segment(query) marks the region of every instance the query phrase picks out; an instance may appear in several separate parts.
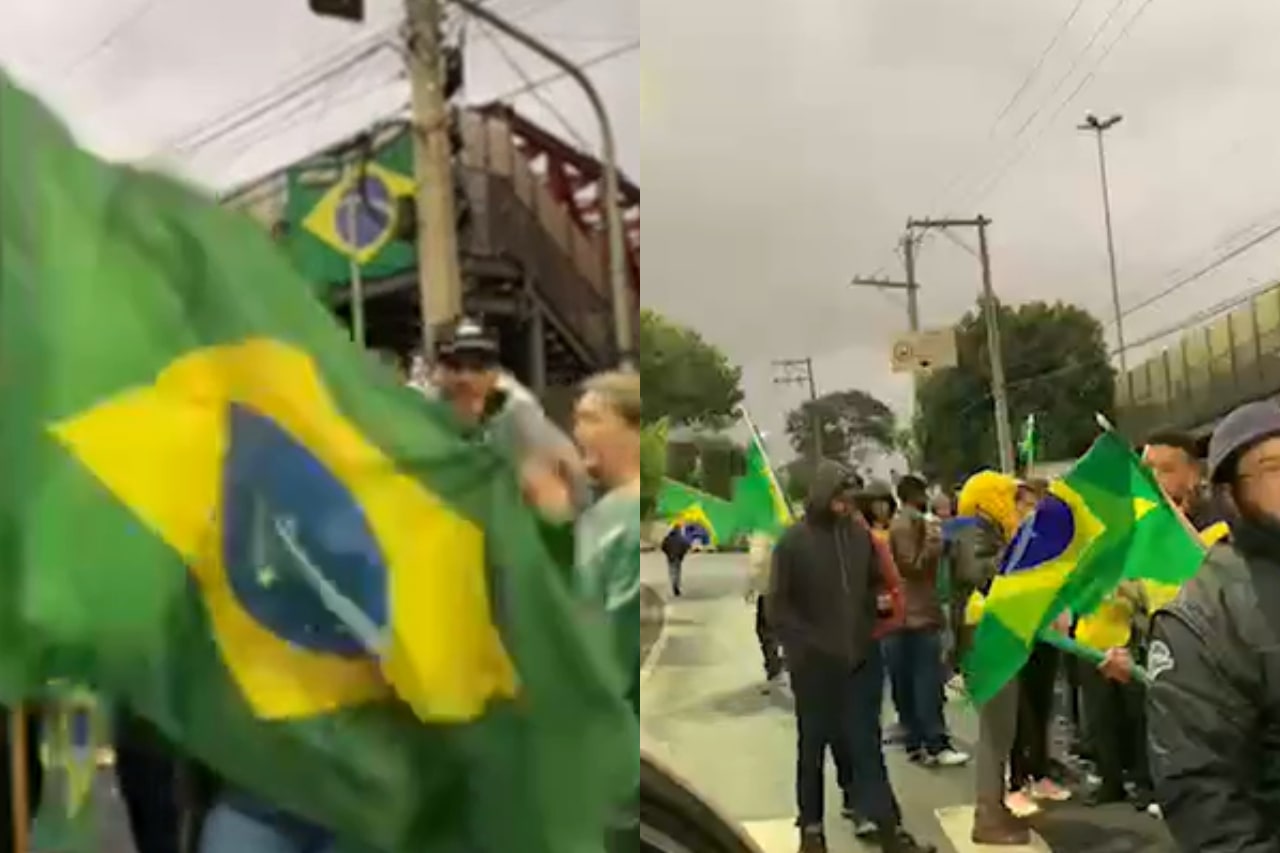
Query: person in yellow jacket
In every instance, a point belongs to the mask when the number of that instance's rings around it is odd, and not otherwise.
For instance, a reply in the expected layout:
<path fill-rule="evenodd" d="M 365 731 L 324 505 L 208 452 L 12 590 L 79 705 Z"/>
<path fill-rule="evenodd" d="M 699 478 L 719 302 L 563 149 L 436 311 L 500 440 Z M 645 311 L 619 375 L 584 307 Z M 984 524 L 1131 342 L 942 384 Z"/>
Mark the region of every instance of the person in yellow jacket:
<path fill-rule="evenodd" d="M 1081 691 L 1093 755 L 1102 782 L 1088 800 L 1095 806 L 1127 800 L 1126 781 L 1133 786 L 1134 806 L 1147 809 L 1152 801 L 1152 785 L 1144 751 L 1145 737 L 1142 712 L 1143 694 L 1141 685 L 1110 679 L 1108 665 L 1098 668 L 1083 666 L 1080 675 Z M 1129 581 L 1124 583 L 1091 614 L 1078 619 L 1075 631 L 1076 642 L 1115 657 L 1119 649 L 1135 655 L 1145 633 L 1145 619 L 1151 608 L 1142 582 Z"/>
<path fill-rule="evenodd" d="M 1015 504 L 1019 484 L 1013 477 L 992 471 L 982 471 L 968 478 L 958 497 L 957 515 L 970 520 L 956 535 L 954 542 L 954 601 L 963 602 L 985 591 L 998 572 L 1001 554 L 1021 521 Z M 1012 846 L 1028 844 L 1030 837 L 1029 828 L 1011 812 L 1006 803 L 1008 766 L 1017 726 L 1019 695 L 1018 679 L 1013 679 L 980 709 L 975 771 L 976 805 L 971 839 L 975 844 Z M 961 656 L 967 651 L 971 629 L 968 625 L 957 636 Z"/>

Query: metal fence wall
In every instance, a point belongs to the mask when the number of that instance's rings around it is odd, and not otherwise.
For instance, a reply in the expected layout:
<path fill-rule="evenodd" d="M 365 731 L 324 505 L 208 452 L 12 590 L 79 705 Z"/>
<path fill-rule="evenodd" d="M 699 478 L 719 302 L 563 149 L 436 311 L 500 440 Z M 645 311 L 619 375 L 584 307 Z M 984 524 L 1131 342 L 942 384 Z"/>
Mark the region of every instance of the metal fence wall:
<path fill-rule="evenodd" d="M 1118 381 L 1116 410 L 1121 430 L 1138 439 L 1160 429 L 1198 430 L 1207 427 L 1231 409 L 1248 401 L 1280 394 L 1280 284 L 1258 294 L 1232 312 L 1186 332 L 1177 343 L 1129 371 L 1128 382 Z"/>

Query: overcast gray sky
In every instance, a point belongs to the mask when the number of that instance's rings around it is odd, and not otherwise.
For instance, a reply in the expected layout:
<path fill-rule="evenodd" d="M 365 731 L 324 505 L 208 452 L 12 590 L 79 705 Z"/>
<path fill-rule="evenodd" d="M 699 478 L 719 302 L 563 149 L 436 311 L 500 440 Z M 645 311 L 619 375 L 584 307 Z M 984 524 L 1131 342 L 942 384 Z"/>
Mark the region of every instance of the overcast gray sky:
<path fill-rule="evenodd" d="M 1110 317 L 1096 150 L 1092 139 L 1074 130 L 1087 110 L 1124 113 L 1125 121 L 1107 135 L 1123 303 L 1131 305 L 1220 254 L 1238 231 L 1280 223 L 1280 120 L 1273 88 L 1280 75 L 1280 5 L 1249 0 L 1080 0 L 986 0 L 964 4 L 939 0 L 811 0 L 787 3 L 752 0 L 644 0 L 645 148 L 649 200 L 643 302 L 698 329 L 745 367 L 748 399 L 759 420 L 775 430 L 802 391 L 771 385 L 770 359 L 814 355 L 821 391 L 862 386 L 899 408 L 908 404 L 908 379 L 888 374 L 889 341 L 905 324 L 903 304 L 889 296 L 845 286 L 854 273 L 902 273 L 892 249 L 908 215 L 990 215 L 995 288 L 1008 301 L 1064 298 Z M 1135 340 L 1225 298 L 1280 275 L 1279 236 L 1126 320 L 1126 337 Z M 949 325 L 974 301 L 979 285 L 977 262 L 961 248 L 939 236 L 923 246 L 919 270 L 925 325 Z M 1059 41 L 1002 120 L 995 123 L 1057 34 Z"/>
<path fill-rule="evenodd" d="M 325 68 L 325 60 L 341 60 L 400 19 L 403 0 L 369 0 L 369 23 L 360 27 L 312 16 L 303 0 L 2 0 L 4 22 L 0 30 L 0 64 L 47 97 L 91 146 L 114 158 L 155 160 L 220 190 L 266 173 L 397 110 L 408 100 L 407 85 L 395 78 L 403 63 L 393 52 L 384 51 L 251 117 L 247 109 L 307 69 Z M 639 25 L 637 0 L 492 0 L 491 6 L 539 34 L 573 58 L 583 61 L 614 53 L 615 58 L 592 65 L 591 72 L 613 111 L 625 164 L 632 173 L 639 169 Z M 553 69 L 513 44 L 507 47 L 519 70 L 512 67 L 481 29 L 468 29 L 468 98 L 479 103 L 523 86 L 522 72 L 536 82 L 551 74 Z M 516 98 L 516 107 L 561 135 L 570 133 L 549 110 L 555 110 L 593 148 L 598 140 L 594 120 L 573 84 L 563 82 L 540 87 L 537 95 Z M 220 117 L 237 125 L 231 132 L 214 123 Z"/>

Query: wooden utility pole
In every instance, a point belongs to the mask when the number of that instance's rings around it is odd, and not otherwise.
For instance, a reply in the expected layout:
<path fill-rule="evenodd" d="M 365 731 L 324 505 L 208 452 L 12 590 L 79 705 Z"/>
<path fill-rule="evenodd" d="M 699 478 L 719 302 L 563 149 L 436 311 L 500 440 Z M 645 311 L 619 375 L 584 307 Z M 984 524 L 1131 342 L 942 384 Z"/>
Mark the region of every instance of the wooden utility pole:
<path fill-rule="evenodd" d="M 998 318 L 998 303 L 995 297 L 992 281 L 987 233 L 991 220 L 980 215 L 972 219 L 936 219 L 908 220 L 908 229 L 945 229 L 955 227 L 977 228 L 979 240 L 979 257 L 982 279 L 982 304 L 986 330 L 991 372 L 991 391 L 993 399 L 997 443 L 1001 469 L 1004 473 L 1013 474 L 1015 469 L 1013 445 L 1006 392 L 1006 384 Z"/>
<path fill-rule="evenodd" d="M 432 358 L 436 328 L 459 317 L 462 311 L 462 293 L 458 254 L 452 162 L 449 138 L 449 113 L 444 91 L 443 14 L 440 0 L 405 0 L 409 33 L 408 48 L 411 91 L 417 216 L 417 241 L 420 307 L 423 351 L 428 359 Z"/>
<path fill-rule="evenodd" d="M 807 384 L 809 399 L 811 405 L 810 424 L 812 431 L 812 455 L 815 466 L 822 459 L 822 426 L 820 422 L 818 408 L 814 404 L 817 399 L 816 386 L 811 357 L 774 360 L 773 365 L 784 370 L 783 375 L 774 378 L 775 384 Z"/>
<path fill-rule="evenodd" d="M 919 286 L 915 278 L 914 247 L 913 238 L 909 232 L 902 239 L 905 280 L 900 281 L 871 277 L 856 277 L 849 283 L 853 286 L 869 287 L 881 290 L 905 291 L 907 296 L 907 315 L 909 332 L 916 333 L 920 331 L 920 323 L 918 293 Z"/>

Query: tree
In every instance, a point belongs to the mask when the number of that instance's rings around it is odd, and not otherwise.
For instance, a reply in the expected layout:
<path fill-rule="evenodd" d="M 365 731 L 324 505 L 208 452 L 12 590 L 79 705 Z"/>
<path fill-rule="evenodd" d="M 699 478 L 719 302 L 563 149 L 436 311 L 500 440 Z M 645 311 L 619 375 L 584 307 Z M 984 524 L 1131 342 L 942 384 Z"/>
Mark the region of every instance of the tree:
<path fill-rule="evenodd" d="M 804 458 L 798 458 L 783 464 L 778 471 L 782 489 L 788 498 L 795 503 L 802 504 L 806 501 L 810 484 L 812 480 L 813 468 L 811 460 Z"/>
<path fill-rule="evenodd" d="M 864 391 L 853 389 L 825 394 L 791 411 L 786 417 L 786 430 L 794 451 L 802 457 L 810 457 L 812 453 L 815 416 L 821 435 L 821 456 L 846 462 L 863 462 L 871 450 L 889 451 L 895 448 L 895 415 L 885 403 Z"/>
<path fill-rule="evenodd" d="M 742 400 L 741 369 L 731 364 L 718 348 L 708 343 L 694 330 L 670 322 L 654 311 L 642 310 L 640 329 L 640 374 L 644 390 L 642 416 L 644 423 L 652 423 L 666 417 L 673 426 L 692 424 L 720 427 L 733 418 L 735 409 Z"/>
<path fill-rule="evenodd" d="M 641 515 L 646 519 L 651 515 L 667 467 L 667 428 L 664 421 L 642 427 L 641 440 Z"/>
<path fill-rule="evenodd" d="M 920 471 L 923 466 L 921 453 L 913 424 L 900 424 L 895 427 L 894 436 L 894 447 L 905 458 L 909 471 Z"/>
<path fill-rule="evenodd" d="M 1002 305 L 998 309 L 1012 432 L 1031 413 L 1035 413 L 1041 436 L 1041 456 L 1047 460 L 1071 459 L 1083 452 L 1097 435 L 1094 413 L 1112 415 L 1115 375 L 1109 363 L 1102 325 L 1084 309 L 1065 303 L 1032 302 L 1012 308 Z M 982 468 L 998 466 L 986 333 L 979 308 L 965 315 L 957 327 L 958 367 L 929 375 L 919 384 L 914 432 L 926 474 L 952 484 Z"/>

